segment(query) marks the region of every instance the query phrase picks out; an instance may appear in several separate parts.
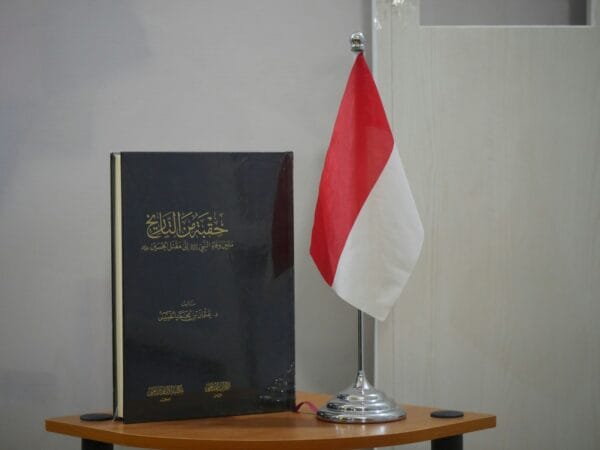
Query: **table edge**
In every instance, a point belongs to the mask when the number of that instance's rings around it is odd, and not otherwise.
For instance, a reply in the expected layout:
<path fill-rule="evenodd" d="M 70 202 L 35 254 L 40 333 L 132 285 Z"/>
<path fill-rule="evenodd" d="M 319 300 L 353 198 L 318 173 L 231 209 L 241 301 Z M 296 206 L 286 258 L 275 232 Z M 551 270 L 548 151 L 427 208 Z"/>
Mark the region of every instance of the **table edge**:
<path fill-rule="evenodd" d="M 215 450 L 235 449 L 254 450 L 273 450 L 285 447 L 291 449 L 297 448 L 326 449 L 336 448 L 345 449 L 399 445 L 427 441 L 496 427 L 496 415 L 484 415 L 468 422 L 453 422 L 438 428 L 433 432 L 429 429 L 412 431 L 408 433 L 397 433 L 382 435 L 359 436 L 322 438 L 297 440 L 293 441 L 280 439 L 268 440 L 225 440 L 195 439 L 172 437 L 149 437 L 145 435 L 127 434 L 61 422 L 54 419 L 45 419 L 45 425 L 46 431 L 80 438 L 133 447 L 161 449 L 167 447 L 175 449 L 190 449 L 205 446 Z"/>

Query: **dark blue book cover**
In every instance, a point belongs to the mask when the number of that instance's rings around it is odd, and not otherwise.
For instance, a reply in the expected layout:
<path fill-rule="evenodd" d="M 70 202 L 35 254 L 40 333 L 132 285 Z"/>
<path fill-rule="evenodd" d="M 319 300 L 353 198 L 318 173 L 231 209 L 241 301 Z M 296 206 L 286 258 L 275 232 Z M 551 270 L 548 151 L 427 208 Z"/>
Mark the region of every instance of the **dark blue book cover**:
<path fill-rule="evenodd" d="M 153 153 L 131 152 L 112 155 L 114 365 L 115 411 L 126 423 L 230 415 L 289 410 L 295 404 L 294 355 L 294 304 L 292 153 Z"/>

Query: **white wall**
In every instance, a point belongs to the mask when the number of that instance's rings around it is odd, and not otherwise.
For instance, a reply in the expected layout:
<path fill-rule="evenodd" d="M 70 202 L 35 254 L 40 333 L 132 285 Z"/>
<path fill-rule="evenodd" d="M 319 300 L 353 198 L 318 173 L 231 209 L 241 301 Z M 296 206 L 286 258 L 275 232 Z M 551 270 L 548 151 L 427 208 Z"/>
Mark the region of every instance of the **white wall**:
<path fill-rule="evenodd" d="M 425 228 L 425 242 L 421 258 L 392 316 L 378 329 L 378 382 L 401 402 L 494 413 L 498 416 L 498 428 L 465 436 L 465 447 L 495 450 L 558 449 L 597 450 L 600 446 L 600 93 L 600 28 L 592 27 L 419 27 L 417 0 L 407 0 L 395 7 L 388 1 L 378 1 L 377 66 L 384 102 L 392 119 L 395 135 Z"/>
<path fill-rule="evenodd" d="M 356 29 L 369 30 L 370 2 L 359 0 L 311 1 L 73 0 L 2 0 L 0 4 L 0 343 L 0 444 L 2 450 L 80 448 L 77 440 L 43 432 L 43 418 L 111 407 L 109 152 L 124 150 L 202 150 L 295 151 L 295 179 L 297 388 L 306 390 L 335 392 L 353 381 L 356 357 L 355 311 L 334 296 L 323 283 L 308 256 L 308 241 L 322 162 L 352 59 L 348 46 L 348 35 Z"/>

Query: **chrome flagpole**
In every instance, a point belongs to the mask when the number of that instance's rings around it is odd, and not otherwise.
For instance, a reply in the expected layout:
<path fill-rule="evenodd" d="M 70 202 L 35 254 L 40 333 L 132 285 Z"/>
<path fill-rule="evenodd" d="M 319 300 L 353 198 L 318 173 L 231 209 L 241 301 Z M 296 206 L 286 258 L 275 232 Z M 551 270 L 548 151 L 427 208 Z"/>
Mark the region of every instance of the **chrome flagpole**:
<path fill-rule="evenodd" d="M 363 312 L 358 309 L 358 368 L 356 378 L 352 385 L 339 393 L 317 412 L 317 417 L 324 421 L 340 423 L 379 423 L 400 420 L 406 418 L 406 412 L 396 404 L 394 400 L 387 397 L 385 393 L 374 388 L 368 381 L 364 372 L 363 359 Z M 355 52 L 363 52 L 365 45 L 364 33 L 356 32 L 350 36 L 351 50 Z"/>

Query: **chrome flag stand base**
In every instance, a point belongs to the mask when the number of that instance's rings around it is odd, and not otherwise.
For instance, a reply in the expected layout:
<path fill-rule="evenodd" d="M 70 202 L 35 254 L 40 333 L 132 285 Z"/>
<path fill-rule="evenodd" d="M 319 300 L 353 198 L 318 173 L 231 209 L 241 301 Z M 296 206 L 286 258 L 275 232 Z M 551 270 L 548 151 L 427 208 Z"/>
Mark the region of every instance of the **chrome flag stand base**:
<path fill-rule="evenodd" d="M 404 410 L 397 405 L 394 400 L 387 397 L 383 392 L 376 389 L 368 382 L 363 371 L 359 370 L 354 384 L 340 393 L 335 397 L 328 401 L 327 404 L 318 411 L 317 416 L 320 420 L 339 423 L 379 423 L 400 420 L 406 418 L 406 414 Z"/>

